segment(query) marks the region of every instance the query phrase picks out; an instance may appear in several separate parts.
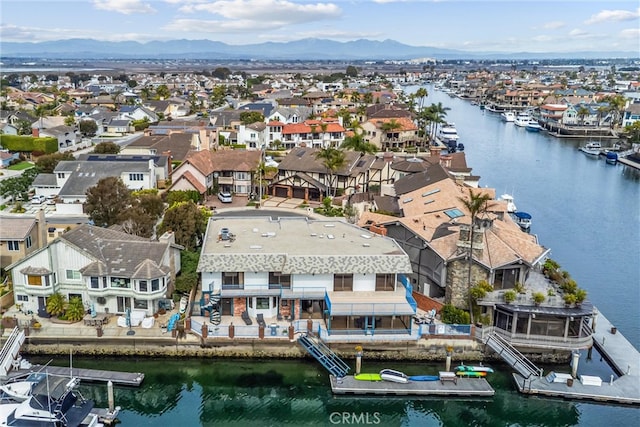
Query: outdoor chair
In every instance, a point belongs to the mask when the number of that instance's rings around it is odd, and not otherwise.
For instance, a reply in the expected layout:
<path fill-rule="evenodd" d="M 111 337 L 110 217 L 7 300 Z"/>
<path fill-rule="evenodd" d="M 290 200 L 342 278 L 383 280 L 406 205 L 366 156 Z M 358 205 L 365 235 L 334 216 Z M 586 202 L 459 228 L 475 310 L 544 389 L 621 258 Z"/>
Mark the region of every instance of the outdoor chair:
<path fill-rule="evenodd" d="M 243 311 L 245 312 L 242 312 L 241 316 L 246 325 L 252 325 L 252 321 L 247 311 Z"/>

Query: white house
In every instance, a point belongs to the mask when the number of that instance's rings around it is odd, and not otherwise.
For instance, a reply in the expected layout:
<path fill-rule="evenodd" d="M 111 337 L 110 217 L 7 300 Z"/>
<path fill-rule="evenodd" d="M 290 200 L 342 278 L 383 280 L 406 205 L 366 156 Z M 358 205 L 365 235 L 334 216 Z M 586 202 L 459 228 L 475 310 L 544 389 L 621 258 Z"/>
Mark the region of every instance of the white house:
<path fill-rule="evenodd" d="M 115 313 L 123 314 L 128 310 L 137 310 L 149 316 L 158 311 L 163 302 L 172 293 L 176 274 L 180 272 L 180 246 L 176 245 L 173 233 L 166 233 L 155 241 L 121 232 L 85 224 L 66 232 L 41 249 L 8 266 L 6 270 L 11 270 L 15 304 L 22 304 L 22 310 L 37 313 L 41 316 L 46 316 L 46 299 L 58 291 L 66 298 L 80 297 L 87 309 L 93 308 L 98 313 Z"/>

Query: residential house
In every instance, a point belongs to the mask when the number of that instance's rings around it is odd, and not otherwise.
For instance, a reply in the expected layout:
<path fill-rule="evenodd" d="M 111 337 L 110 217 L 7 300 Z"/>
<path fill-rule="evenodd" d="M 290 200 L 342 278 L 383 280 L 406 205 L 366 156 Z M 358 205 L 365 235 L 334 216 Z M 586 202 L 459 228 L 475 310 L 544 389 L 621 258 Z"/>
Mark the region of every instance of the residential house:
<path fill-rule="evenodd" d="M 136 190 L 154 189 L 157 185 L 155 166 L 152 158 L 147 161 L 92 161 L 88 160 L 60 161 L 54 170 L 53 174 L 40 174 L 38 178 L 42 176 L 41 180 L 36 180 L 33 184 L 37 191 L 41 185 L 49 186 L 52 182 L 51 175 L 55 178 L 55 190 L 57 190 L 57 196 L 56 212 L 60 214 L 82 214 L 87 190 L 96 185 L 102 178 L 113 177 L 120 178 L 129 189 Z M 48 191 L 53 191 L 50 187 Z"/>
<path fill-rule="evenodd" d="M 261 160 L 261 153 L 257 151 L 233 150 L 219 150 L 215 151 L 204 150 L 190 152 L 183 162 L 175 169 L 172 175 L 172 184 L 169 190 L 194 190 L 203 195 L 208 192 L 209 194 L 220 191 L 229 192 L 233 194 L 248 196 L 254 191 L 255 179 Z"/>
<path fill-rule="evenodd" d="M 57 237 L 51 243 L 8 266 L 11 271 L 15 302 L 21 304 L 23 311 L 31 311 L 46 318 L 46 300 L 58 291 L 68 300 L 74 297 L 81 298 L 86 309 L 94 308 L 97 313 L 125 314 L 129 310 L 135 310 L 147 316 L 153 315 L 173 291 L 176 275 L 181 271 L 180 256 L 181 247 L 176 245 L 173 233 L 165 233 L 156 241 L 105 228 L 84 224 Z"/>
<path fill-rule="evenodd" d="M 150 123 L 156 123 L 159 119 L 157 114 L 149 109 L 142 106 L 136 105 L 133 106 L 128 105 L 124 106 L 121 106 L 118 112 L 120 119 L 128 119 L 136 121 L 142 120 L 146 120 Z"/>
<path fill-rule="evenodd" d="M 120 154 L 135 155 L 155 155 L 170 152 L 173 161 L 180 162 L 184 161 L 188 152 L 192 150 L 199 150 L 202 145 L 199 137 L 199 133 L 179 132 L 172 132 L 168 134 L 151 135 L 147 134 L 136 139 L 129 144 L 123 147 Z"/>
<path fill-rule="evenodd" d="M 391 149 L 403 149 L 423 144 L 418 134 L 418 127 L 409 117 L 396 117 L 394 118 L 373 118 L 368 120 L 362 124 L 363 134 L 366 141 L 378 147 L 382 152 Z"/>
<path fill-rule="evenodd" d="M 281 134 L 279 135 L 276 129 L 280 128 L 278 121 L 274 124 L 268 122 L 269 128 L 269 140 L 273 136 L 273 141 L 278 140 L 282 142 L 281 146 L 287 149 L 299 147 L 314 147 L 318 148 L 337 147 L 341 145 L 344 140 L 345 134 L 345 129 L 337 119 L 325 119 L 321 120 L 307 120 L 302 123 L 292 124 L 285 124 L 281 126 Z"/>
<path fill-rule="evenodd" d="M 416 311 L 416 304 L 404 275 L 412 272 L 409 257 L 394 240 L 365 231 L 358 227 L 338 220 L 312 220 L 303 217 L 272 219 L 268 217 L 252 218 L 213 216 L 209 221 L 197 270 L 201 275 L 202 289 L 201 308 L 206 304 L 206 296 L 219 295 L 221 316 L 240 316 L 245 312 L 250 317 L 255 318 L 260 315 L 268 321 L 279 319 L 322 319 L 320 332 L 322 337 L 344 337 L 356 335 L 373 335 L 377 333 L 391 333 L 411 339 L 416 330 L 411 320 Z"/>
<path fill-rule="evenodd" d="M 267 124 L 263 122 L 257 122 L 246 125 L 241 125 L 237 135 L 238 135 L 238 143 L 243 144 L 250 150 L 262 149 L 266 147 L 267 131 Z"/>
<path fill-rule="evenodd" d="M 302 147 L 292 149 L 287 156 L 283 158 L 278 167 L 278 175 L 274 178 L 269 186 L 269 191 L 272 196 L 320 201 L 326 196 L 335 192 L 347 195 L 359 192 L 366 192 L 370 183 L 370 168 L 376 159 L 373 155 L 362 155 L 358 152 L 350 151 L 345 151 L 345 160 L 344 165 L 331 174 L 323 164 L 316 156 L 319 150 L 314 148 Z"/>
<path fill-rule="evenodd" d="M 81 141 L 75 127 L 61 125 L 53 127 L 40 129 L 34 129 L 39 137 L 52 137 L 57 139 L 58 143 L 58 148 L 60 152 L 71 151 L 75 150 Z"/>
<path fill-rule="evenodd" d="M 153 155 L 138 155 L 116 154 L 105 154 L 87 153 L 76 156 L 79 161 L 98 161 L 121 162 L 153 162 L 155 177 L 155 182 L 158 183 L 158 187 L 161 187 L 160 183 L 169 180 L 172 173 L 172 166 L 171 162 L 172 156 L 172 152 L 162 152 L 164 153 Z"/>
<path fill-rule="evenodd" d="M 622 126 L 623 128 L 627 126 L 631 125 L 636 122 L 640 121 L 640 102 L 636 103 L 630 103 L 625 109 L 623 113 L 622 122 Z"/>
<path fill-rule="evenodd" d="M 47 243 L 47 226 L 43 209 L 35 216 L 23 216 L 9 215 L 0 217 L 0 268 L 4 270 L 9 265 L 25 257 L 43 246 Z"/>
<path fill-rule="evenodd" d="M 132 119 L 123 119 L 111 118 L 106 125 L 106 133 L 113 135 L 117 135 L 121 136 L 123 135 L 132 133 L 134 130 L 131 125 Z"/>

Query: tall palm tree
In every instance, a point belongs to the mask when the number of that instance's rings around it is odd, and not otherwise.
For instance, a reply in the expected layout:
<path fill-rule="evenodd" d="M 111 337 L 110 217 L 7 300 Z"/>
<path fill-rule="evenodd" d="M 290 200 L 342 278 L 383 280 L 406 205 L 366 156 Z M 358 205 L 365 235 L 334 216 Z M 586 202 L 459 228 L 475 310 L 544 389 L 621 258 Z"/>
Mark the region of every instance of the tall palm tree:
<path fill-rule="evenodd" d="M 471 216 L 470 233 L 470 241 L 468 259 L 467 292 L 471 323 L 474 324 L 473 301 L 471 294 L 471 280 L 473 260 L 473 249 L 475 226 L 476 218 L 487 211 L 490 206 L 489 201 L 492 200 L 488 194 L 479 192 L 474 193 L 470 188 L 468 197 L 458 197 L 459 200 L 469 212 Z"/>
<path fill-rule="evenodd" d="M 590 113 L 590 111 L 586 106 L 582 105 L 578 108 L 577 113 L 577 114 L 580 124 L 583 125 L 585 117 L 589 115 Z"/>
<path fill-rule="evenodd" d="M 326 196 L 332 196 L 331 191 L 333 188 L 333 174 L 344 165 L 346 160 L 345 157 L 345 153 L 341 150 L 331 147 L 327 147 L 319 150 L 315 153 L 315 158 L 322 161 L 323 166 L 326 168 L 328 176 L 329 176 Z"/>

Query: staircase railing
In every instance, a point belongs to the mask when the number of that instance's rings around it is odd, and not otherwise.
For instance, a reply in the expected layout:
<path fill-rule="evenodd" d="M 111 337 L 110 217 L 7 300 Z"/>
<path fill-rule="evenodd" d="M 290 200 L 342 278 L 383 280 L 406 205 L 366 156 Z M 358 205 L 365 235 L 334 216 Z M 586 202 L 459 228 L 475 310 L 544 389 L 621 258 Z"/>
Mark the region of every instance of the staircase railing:
<path fill-rule="evenodd" d="M 301 335 L 298 340 L 298 343 L 307 350 L 307 352 L 313 356 L 317 360 L 333 375 L 338 378 L 344 377 L 350 369 L 348 365 L 323 343 L 307 335 Z"/>

